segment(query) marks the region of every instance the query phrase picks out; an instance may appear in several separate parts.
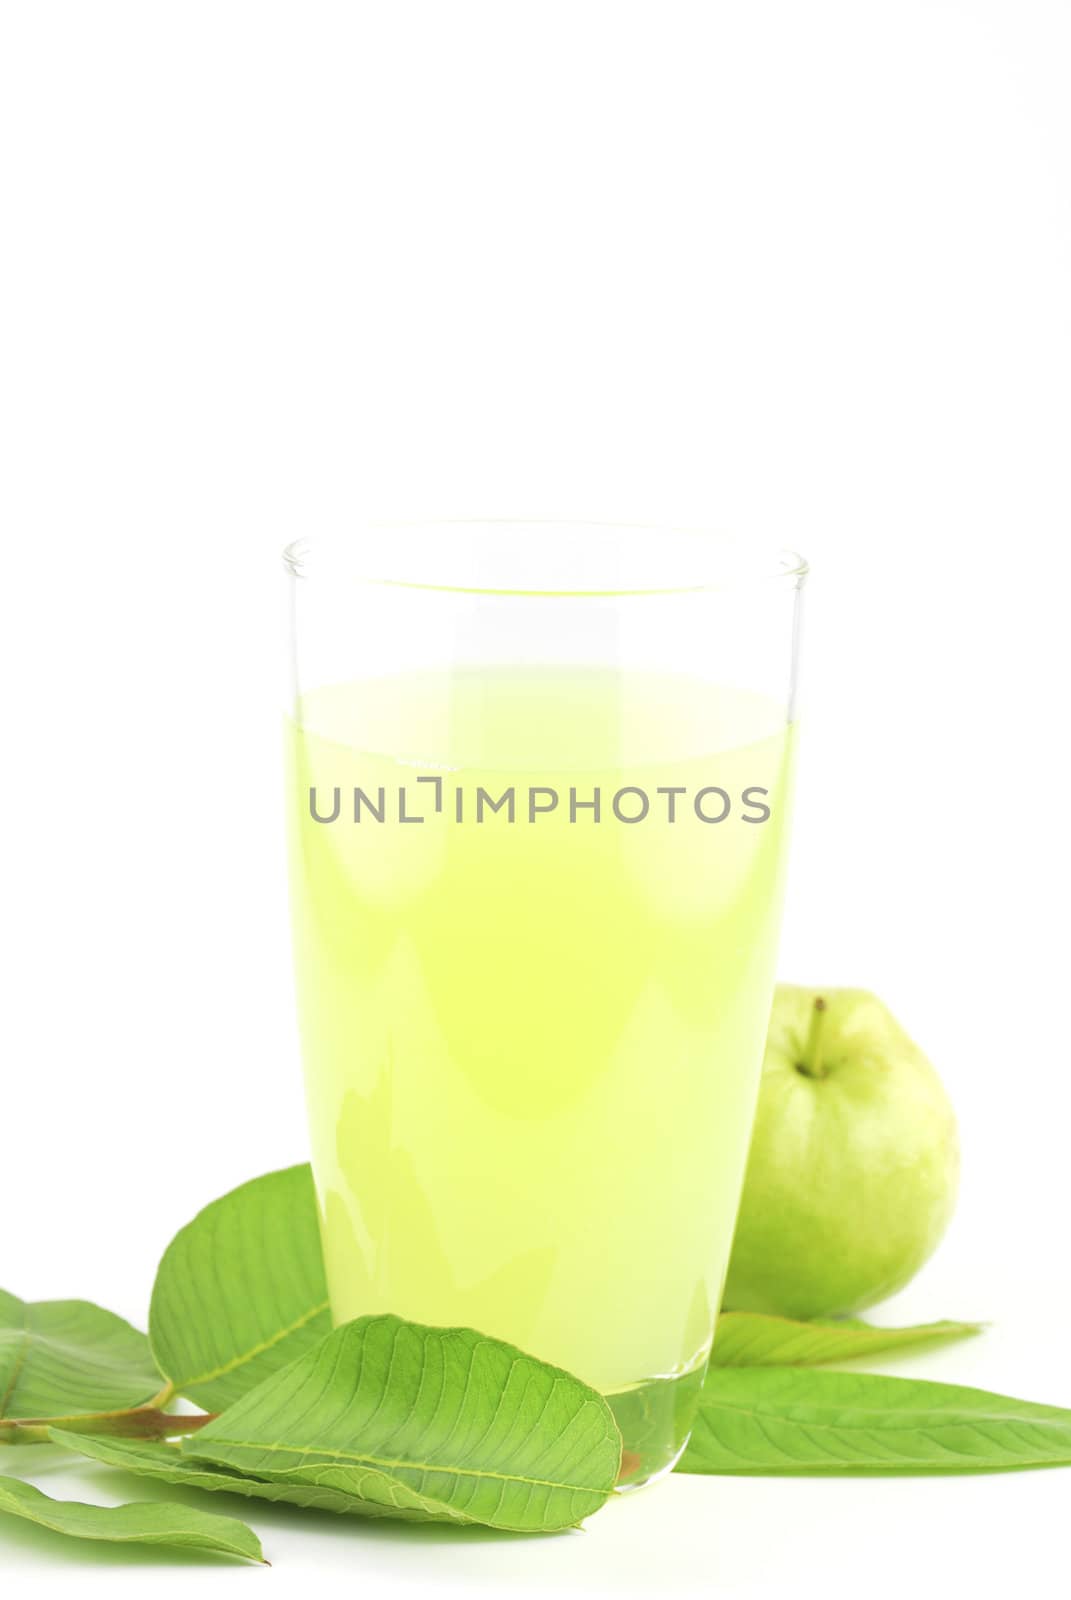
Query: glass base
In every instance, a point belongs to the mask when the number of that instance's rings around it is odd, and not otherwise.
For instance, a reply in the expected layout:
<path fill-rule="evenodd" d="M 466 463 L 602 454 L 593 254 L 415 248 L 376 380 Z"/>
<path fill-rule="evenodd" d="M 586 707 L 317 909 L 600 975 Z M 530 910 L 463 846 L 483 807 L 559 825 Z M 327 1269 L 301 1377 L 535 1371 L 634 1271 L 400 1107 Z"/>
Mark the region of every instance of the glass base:
<path fill-rule="evenodd" d="M 622 1466 L 615 1490 L 622 1493 L 641 1487 L 670 1472 L 685 1449 L 693 1425 L 706 1369 L 705 1362 L 686 1374 L 648 1380 L 627 1390 L 609 1394 L 606 1398 L 621 1431 L 623 1443 Z"/>

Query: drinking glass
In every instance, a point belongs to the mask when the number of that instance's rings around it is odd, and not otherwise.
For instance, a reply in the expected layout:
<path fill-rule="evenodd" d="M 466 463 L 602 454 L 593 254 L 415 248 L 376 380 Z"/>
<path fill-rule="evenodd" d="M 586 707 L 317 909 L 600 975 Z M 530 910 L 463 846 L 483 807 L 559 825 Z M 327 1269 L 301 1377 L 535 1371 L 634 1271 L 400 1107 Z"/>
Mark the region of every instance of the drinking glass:
<path fill-rule="evenodd" d="M 579 524 L 475 523 L 368 527 L 351 539 L 301 540 L 285 551 L 293 636 L 287 725 L 291 894 L 298 1003 L 316 1186 L 331 1307 L 336 1321 L 385 1310 L 422 1323 L 470 1326 L 572 1372 L 608 1396 L 624 1438 L 620 1487 L 633 1487 L 672 1467 L 687 1442 L 714 1330 L 742 1184 L 774 979 L 795 736 L 794 696 L 803 562 L 791 552 L 766 557 L 716 534 Z"/>

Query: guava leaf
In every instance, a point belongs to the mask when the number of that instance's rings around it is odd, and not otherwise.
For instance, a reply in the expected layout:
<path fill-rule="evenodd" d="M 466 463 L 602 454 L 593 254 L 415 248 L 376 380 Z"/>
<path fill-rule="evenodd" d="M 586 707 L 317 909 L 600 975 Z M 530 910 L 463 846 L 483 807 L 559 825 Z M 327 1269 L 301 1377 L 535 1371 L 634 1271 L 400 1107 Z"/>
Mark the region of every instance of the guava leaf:
<path fill-rule="evenodd" d="M 87 1301 L 71 1300 L 28 1303 L 0 1289 L 0 1420 L 30 1419 L 123 1409 L 141 1404 L 159 1392 L 163 1382 L 154 1364 L 146 1336 L 116 1315 Z"/>
<path fill-rule="evenodd" d="M 181 1505 L 159 1502 L 105 1506 L 54 1500 L 32 1485 L 16 1478 L 0 1476 L 0 1511 L 76 1538 L 123 1543 L 163 1544 L 218 1552 L 263 1562 L 263 1552 L 257 1535 L 239 1520 Z"/>
<path fill-rule="evenodd" d="M 352 1494 L 307 1481 L 287 1481 L 269 1482 L 188 1457 L 172 1445 L 80 1435 L 53 1428 L 51 1435 L 54 1442 L 83 1456 L 137 1475 L 194 1489 L 227 1492 L 270 1501 L 280 1501 L 338 1513 L 391 1516 L 394 1511 L 359 1500 Z"/>
<path fill-rule="evenodd" d="M 711 1367 L 772 1366 L 813 1366 L 958 1340 L 981 1332 L 985 1324 L 954 1321 L 943 1321 L 897 1328 L 876 1327 L 861 1320 L 846 1319 L 804 1322 L 773 1315 L 731 1311 L 719 1317 L 711 1358 Z"/>
<path fill-rule="evenodd" d="M 621 1460 L 621 1438 L 604 1397 L 570 1375 L 470 1329 L 426 1327 L 386 1315 L 358 1319 L 335 1330 L 316 1348 L 237 1403 L 181 1446 L 186 1457 L 235 1469 L 261 1480 L 330 1488 L 353 1495 L 373 1508 L 437 1520 L 461 1521 L 520 1531 L 553 1531 L 574 1525 L 601 1507 L 612 1493 Z"/>
<path fill-rule="evenodd" d="M 306 1163 L 249 1181 L 207 1206 L 175 1236 L 160 1262 L 150 1305 L 149 1336 L 155 1360 L 177 1390 L 210 1411 L 223 1409 L 320 1341 L 331 1327 L 311 1173 Z"/>
<path fill-rule="evenodd" d="M 708 1375 L 691 1440 L 676 1470 L 691 1473 L 762 1475 L 965 1473 L 1071 1464 L 1071 1411 L 968 1388 L 923 1380 L 865 1374 L 759 1367 L 717 1370 Z"/>

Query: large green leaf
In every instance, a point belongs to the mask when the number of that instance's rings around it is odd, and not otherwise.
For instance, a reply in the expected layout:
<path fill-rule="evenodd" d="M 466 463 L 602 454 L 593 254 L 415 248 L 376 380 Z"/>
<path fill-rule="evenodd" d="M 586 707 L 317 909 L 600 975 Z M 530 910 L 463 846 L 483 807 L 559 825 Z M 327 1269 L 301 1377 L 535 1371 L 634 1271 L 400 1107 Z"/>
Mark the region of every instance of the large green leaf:
<path fill-rule="evenodd" d="M 677 1471 L 720 1474 L 962 1473 L 1071 1464 L 1071 1411 L 966 1388 L 922 1380 L 874 1375 L 755 1367 L 712 1371 L 705 1385 L 693 1434 Z"/>
<path fill-rule="evenodd" d="M 318 1342 L 331 1327 L 312 1181 L 308 1164 L 255 1178 L 207 1206 L 172 1241 L 161 1260 L 152 1294 L 149 1335 L 156 1361 L 177 1389 L 208 1410 L 222 1410 Z"/>
<path fill-rule="evenodd" d="M 267 1480 L 326 1487 L 354 1495 L 375 1509 L 426 1518 L 471 1522 L 522 1531 L 549 1531 L 575 1525 L 607 1501 L 619 1472 L 621 1439 L 607 1401 L 577 1378 L 469 1329 L 424 1327 L 387 1315 L 359 1319 L 335 1330 L 315 1349 L 240 1401 L 183 1445 L 183 1453 Z"/>
<path fill-rule="evenodd" d="M 76 1538 L 113 1542 L 159 1544 L 219 1552 L 259 1561 L 264 1559 L 259 1539 L 251 1529 L 236 1519 L 176 1504 L 158 1502 L 105 1506 L 54 1500 L 32 1485 L 16 1478 L 1 1476 L 0 1481 L 0 1511 Z"/>
<path fill-rule="evenodd" d="M 114 1410 L 139 1405 L 155 1395 L 163 1386 L 145 1336 L 120 1317 L 86 1301 L 74 1300 L 28 1303 L 0 1289 L 0 1419 L 13 1420 Z"/>
<path fill-rule="evenodd" d="M 390 1508 L 370 1506 L 353 1495 L 309 1482 L 269 1482 L 188 1457 L 172 1445 L 80 1435 L 53 1428 L 51 1436 L 55 1443 L 89 1458 L 139 1476 L 196 1489 L 227 1492 L 272 1501 L 282 1501 L 313 1508 L 351 1514 L 392 1515 Z"/>
<path fill-rule="evenodd" d="M 896 1328 L 880 1328 L 860 1320 L 847 1319 L 804 1322 L 773 1315 L 733 1311 L 719 1317 L 711 1358 L 711 1367 L 766 1366 L 814 1366 L 898 1351 L 911 1347 L 950 1342 L 982 1332 L 983 1324 L 947 1321 Z"/>

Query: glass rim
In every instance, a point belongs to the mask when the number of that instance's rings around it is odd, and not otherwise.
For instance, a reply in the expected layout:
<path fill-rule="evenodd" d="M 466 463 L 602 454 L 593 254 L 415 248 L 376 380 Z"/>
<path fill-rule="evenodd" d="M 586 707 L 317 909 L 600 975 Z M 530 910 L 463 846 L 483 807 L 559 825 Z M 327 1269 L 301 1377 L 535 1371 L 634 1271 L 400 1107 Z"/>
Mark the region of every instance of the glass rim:
<path fill-rule="evenodd" d="M 285 569 L 295 580 L 324 576 L 365 585 L 459 595 L 556 599 L 650 597 L 701 593 L 748 586 L 800 587 L 810 571 L 805 557 L 790 549 L 769 549 L 715 530 L 677 525 L 532 518 L 485 518 L 369 522 L 350 535 L 303 536 L 289 543 L 281 553 Z M 601 540 L 615 557 L 626 539 L 654 546 L 648 554 L 653 571 L 659 571 L 658 540 L 675 542 L 677 555 L 686 554 L 695 563 L 672 581 L 590 579 L 580 584 L 551 582 L 535 577 L 530 581 L 449 581 L 421 574 L 421 562 L 394 558 L 374 536 L 387 535 L 431 538 L 432 544 L 450 537 L 490 542 L 496 532 L 500 535 L 534 535 L 567 543 L 571 551 L 586 540 Z"/>

